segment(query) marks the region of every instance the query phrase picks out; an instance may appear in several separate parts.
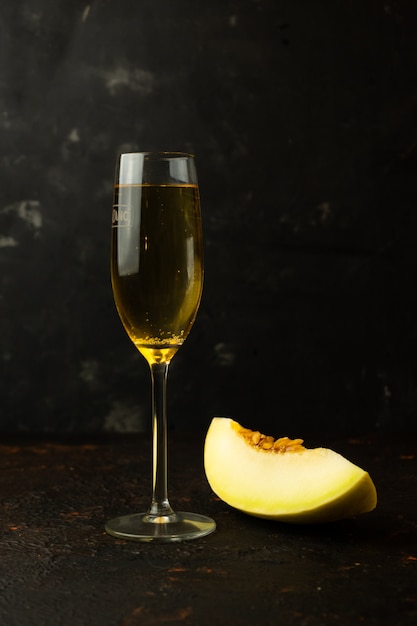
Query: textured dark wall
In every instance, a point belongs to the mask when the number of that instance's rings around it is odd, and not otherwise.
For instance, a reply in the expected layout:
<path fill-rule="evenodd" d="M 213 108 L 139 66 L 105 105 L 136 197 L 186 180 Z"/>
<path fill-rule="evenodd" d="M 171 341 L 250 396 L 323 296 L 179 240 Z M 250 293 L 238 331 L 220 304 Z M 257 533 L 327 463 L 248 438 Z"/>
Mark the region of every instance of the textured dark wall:
<path fill-rule="evenodd" d="M 299 435 L 307 431 L 415 430 L 417 409 L 417 188 L 417 38 L 417 4 L 412 1 L 208 0 L 1 0 L 0 21 L 0 431 L 140 430 L 149 426 L 150 383 L 147 365 L 129 342 L 115 312 L 109 281 L 109 246 L 113 172 L 116 154 L 121 150 L 176 149 L 196 152 L 202 197 L 206 256 L 206 283 L 200 314 L 187 342 L 174 359 L 169 376 L 170 425 L 174 428 L 205 428 L 213 415 L 227 415 L 275 434 Z"/>

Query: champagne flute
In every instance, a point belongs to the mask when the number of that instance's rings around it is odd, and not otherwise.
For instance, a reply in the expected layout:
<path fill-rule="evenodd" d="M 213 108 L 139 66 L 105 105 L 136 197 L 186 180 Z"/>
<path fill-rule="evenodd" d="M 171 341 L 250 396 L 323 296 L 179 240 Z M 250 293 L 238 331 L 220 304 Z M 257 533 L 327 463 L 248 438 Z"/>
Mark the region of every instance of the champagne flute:
<path fill-rule="evenodd" d="M 191 539 L 209 534 L 215 530 L 216 524 L 211 518 L 194 513 L 174 512 L 168 500 L 167 477 L 167 447 L 166 382 L 170 362 L 187 337 L 195 319 L 201 298 L 203 282 L 203 251 L 199 192 L 194 156 L 186 153 L 140 152 L 121 154 L 117 162 L 112 220 L 111 271 L 112 285 L 117 311 L 130 339 L 149 364 L 152 384 L 153 446 L 152 499 L 148 511 L 115 518 L 107 522 L 105 530 L 115 537 L 139 541 L 154 541 L 171 542 Z"/>

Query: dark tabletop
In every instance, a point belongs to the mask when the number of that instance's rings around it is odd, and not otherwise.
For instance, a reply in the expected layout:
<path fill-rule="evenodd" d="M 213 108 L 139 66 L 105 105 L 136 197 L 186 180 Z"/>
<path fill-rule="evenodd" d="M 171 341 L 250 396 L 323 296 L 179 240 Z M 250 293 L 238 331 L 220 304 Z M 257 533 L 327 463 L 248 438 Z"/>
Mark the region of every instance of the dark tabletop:
<path fill-rule="evenodd" d="M 184 438 L 176 434 L 170 441 L 170 497 L 173 508 L 209 514 L 217 521 L 217 532 L 200 540 L 171 544 L 141 544 L 116 540 L 104 532 L 104 522 L 115 515 L 140 511 L 148 507 L 150 496 L 150 439 L 146 436 L 91 441 L 5 440 L 0 445 L 0 508 L 1 530 L 0 590 L 0 625 L 5 626 L 90 626 L 183 625 L 214 626 L 278 625 L 289 626 L 416 625 L 417 617 L 417 437 L 322 438 L 317 444 L 330 446 L 369 471 L 377 487 L 379 499 L 377 510 L 353 520 L 318 526 L 294 526 L 252 518 L 231 509 L 213 495 L 203 474 L 203 436 Z"/>

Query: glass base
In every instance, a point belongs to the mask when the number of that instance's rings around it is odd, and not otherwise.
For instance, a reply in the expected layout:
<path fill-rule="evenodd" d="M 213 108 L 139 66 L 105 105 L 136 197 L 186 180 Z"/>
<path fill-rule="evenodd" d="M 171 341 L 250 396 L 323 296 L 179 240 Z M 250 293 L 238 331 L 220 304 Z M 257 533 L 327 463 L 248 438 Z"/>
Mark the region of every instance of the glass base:
<path fill-rule="evenodd" d="M 170 515 L 162 516 L 154 516 L 147 513 L 132 514 L 112 519 L 106 523 L 105 528 L 107 533 L 117 538 L 140 542 L 177 542 L 194 539 L 205 536 L 215 531 L 216 527 L 215 521 L 208 517 L 202 515 L 186 512 L 177 512 Z"/>

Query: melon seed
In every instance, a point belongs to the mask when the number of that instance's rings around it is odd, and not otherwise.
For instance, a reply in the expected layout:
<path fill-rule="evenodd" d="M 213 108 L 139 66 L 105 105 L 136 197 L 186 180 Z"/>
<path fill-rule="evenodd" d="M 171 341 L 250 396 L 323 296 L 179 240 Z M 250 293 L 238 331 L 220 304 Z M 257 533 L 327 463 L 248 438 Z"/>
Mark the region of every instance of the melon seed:
<path fill-rule="evenodd" d="M 249 444 L 256 448 L 259 448 L 264 450 L 278 453 L 293 452 L 297 452 L 305 449 L 303 445 L 303 440 L 299 438 L 293 439 L 286 437 L 282 437 L 275 440 L 272 436 L 267 436 L 257 431 L 252 431 L 251 429 L 240 427 L 237 430 Z"/>

